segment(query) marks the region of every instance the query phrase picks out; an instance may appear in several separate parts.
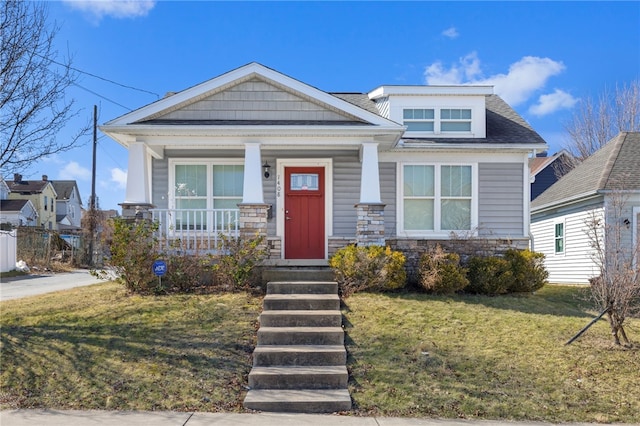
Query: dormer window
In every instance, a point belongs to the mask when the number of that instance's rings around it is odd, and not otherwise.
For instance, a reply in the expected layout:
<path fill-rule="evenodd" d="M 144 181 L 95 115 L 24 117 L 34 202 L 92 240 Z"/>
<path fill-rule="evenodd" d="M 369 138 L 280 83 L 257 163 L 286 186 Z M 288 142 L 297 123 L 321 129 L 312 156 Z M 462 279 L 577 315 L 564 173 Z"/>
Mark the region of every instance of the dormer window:
<path fill-rule="evenodd" d="M 440 128 L 441 132 L 471 132 L 471 109 L 440 109 Z"/>
<path fill-rule="evenodd" d="M 403 109 L 403 124 L 407 126 L 407 131 L 434 132 L 434 122 L 435 116 L 434 109 Z"/>

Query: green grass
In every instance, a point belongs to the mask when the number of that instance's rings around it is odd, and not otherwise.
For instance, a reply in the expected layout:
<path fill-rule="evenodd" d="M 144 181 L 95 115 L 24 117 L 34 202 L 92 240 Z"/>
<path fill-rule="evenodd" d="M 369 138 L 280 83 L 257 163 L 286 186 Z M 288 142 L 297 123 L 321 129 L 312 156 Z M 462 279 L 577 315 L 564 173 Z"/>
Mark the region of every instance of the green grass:
<path fill-rule="evenodd" d="M 5 408 L 45 407 L 71 409 L 240 411 L 253 348 L 256 322 L 260 309 L 260 299 L 243 294 L 229 294 L 214 296 L 188 296 L 150 297 L 128 296 L 121 286 L 112 283 L 2 303 L 0 407 Z"/>
<path fill-rule="evenodd" d="M 424 295 L 394 295 L 358 294 L 346 300 L 347 337 L 351 378 L 350 389 L 357 411 L 374 415 L 529 420 L 561 422 L 640 422 L 640 350 L 613 347 L 606 321 L 600 321 L 569 347 L 563 344 L 592 319 L 592 313 L 581 309 L 578 296 L 583 290 L 570 287 L 546 287 L 534 295 L 526 297 L 494 297 L 476 296 L 432 297 Z M 638 341 L 640 320 L 630 321 L 631 338 Z"/>
<path fill-rule="evenodd" d="M 438 297 L 412 294 L 355 294 L 346 300 L 344 311 L 350 385 L 356 415 L 534 420 L 554 422 L 640 422 L 640 350 L 614 347 L 605 321 L 600 321 L 571 346 L 563 344 L 595 315 L 581 306 L 579 295 L 584 290 L 574 287 L 546 287 L 534 295 L 523 297 L 495 297 L 473 296 Z M 0 409 L 40 407 L 67 409 L 242 411 L 261 298 L 243 293 L 238 294 L 149 297 L 130 296 L 117 284 L 111 283 L 1 303 Z M 640 338 L 640 319 L 629 321 L 628 336 L 637 343 Z"/>

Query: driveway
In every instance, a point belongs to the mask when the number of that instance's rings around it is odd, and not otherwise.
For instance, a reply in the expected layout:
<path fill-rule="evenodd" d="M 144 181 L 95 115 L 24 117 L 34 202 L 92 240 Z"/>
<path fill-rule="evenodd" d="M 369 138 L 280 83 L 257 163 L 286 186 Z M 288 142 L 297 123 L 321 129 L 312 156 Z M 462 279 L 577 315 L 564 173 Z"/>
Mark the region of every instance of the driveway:
<path fill-rule="evenodd" d="M 87 270 L 77 270 L 67 273 L 61 273 L 46 275 L 30 275 L 0 279 L 0 301 L 15 299 L 57 291 L 63 290 L 105 282 L 90 275 Z"/>

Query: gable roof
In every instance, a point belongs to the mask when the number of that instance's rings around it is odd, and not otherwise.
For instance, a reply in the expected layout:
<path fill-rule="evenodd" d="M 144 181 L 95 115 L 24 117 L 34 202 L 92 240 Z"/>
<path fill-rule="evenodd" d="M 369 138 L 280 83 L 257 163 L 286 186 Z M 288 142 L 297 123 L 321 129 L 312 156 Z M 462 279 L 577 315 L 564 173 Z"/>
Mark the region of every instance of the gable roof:
<path fill-rule="evenodd" d="M 28 204 L 32 204 L 30 200 L 26 199 L 13 199 L 9 200 L 0 200 L 0 211 L 7 213 L 10 212 L 16 213 L 17 212 L 21 212 Z M 35 212 L 35 207 L 34 209 L 32 205 L 32 208 Z M 36 214 L 37 216 L 37 211 Z"/>
<path fill-rule="evenodd" d="M 6 181 L 7 184 L 11 192 L 16 193 L 22 193 L 35 194 L 42 193 L 44 190 L 51 182 L 47 180 L 43 180 L 25 181 L 26 180 L 15 181 Z M 55 187 L 54 190 L 55 193 Z"/>
<path fill-rule="evenodd" d="M 305 122 L 300 123 L 290 122 L 283 123 L 279 120 L 266 121 L 238 120 L 187 120 L 176 123 L 163 121 L 161 117 L 165 116 L 173 111 L 187 107 L 229 89 L 239 84 L 257 80 L 279 88 L 306 101 L 323 107 L 338 114 L 344 116 L 344 124 L 368 124 L 372 125 L 400 127 L 397 123 L 382 117 L 375 112 L 363 108 L 304 83 L 257 63 L 253 62 L 192 87 L 176 93 L 110 121 L 101 127 L 109 131 L 109 127 L 132 126 L 139 124 L 228 125 L 232 124 L 249 125 L 255 124 L 292 125 L 298 124 L 302 125 L 317 124 L 321 125 L 334 124 L 335 119 L 328 122 L 309 123 Z"/>
<path fill-rule="evenodd" d="M 605 191 L 620 189 L 640 191 L 640 132 L 621 132 L 562 178 L 534 200 L 531 205 L 532 210 L 538 210 L 558 204 L 592 196 Z"/>
<path fill-rule="evenodd" d="M 56 180 L 51 182 L 57 194 L 57 198 L 56 199 L 60 201 L 67 200 L 70 198 L 74 190 L 75 189 L 80 205 L 82 205 L 82 203 L 76 181 L 74 180 Z"/>
<path fill-rule="evenodd" d="M 567 151 L 563 149 L 551 156 L 537 157 L 531 158 L 529 161 L 530 175 L 535 176 L 542 171 L 547 167 L 552 166 L 555 161 L 560 160 L 562 156 L 567 156 L 571 157 L 571 154 Z"/>

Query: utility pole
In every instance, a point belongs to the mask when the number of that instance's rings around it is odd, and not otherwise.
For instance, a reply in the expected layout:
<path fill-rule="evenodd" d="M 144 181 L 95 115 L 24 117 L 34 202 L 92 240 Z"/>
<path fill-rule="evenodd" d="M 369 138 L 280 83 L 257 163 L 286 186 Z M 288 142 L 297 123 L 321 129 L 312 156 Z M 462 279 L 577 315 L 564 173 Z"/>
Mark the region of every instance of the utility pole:
<path fill-rule="evenodd" d="M 96 175 L 96 160 L 97 138 L 97 105 L 94 105 L 93 124 L 93 150 L 92 173 L 92 185 L 89 210 L 89 228 L 90 233 L 89 252 L 89 266 L 94 266 L 94 251 L 95 233 L 97 217 L 96 206 L 96 195 L 95 191 Z"/>

